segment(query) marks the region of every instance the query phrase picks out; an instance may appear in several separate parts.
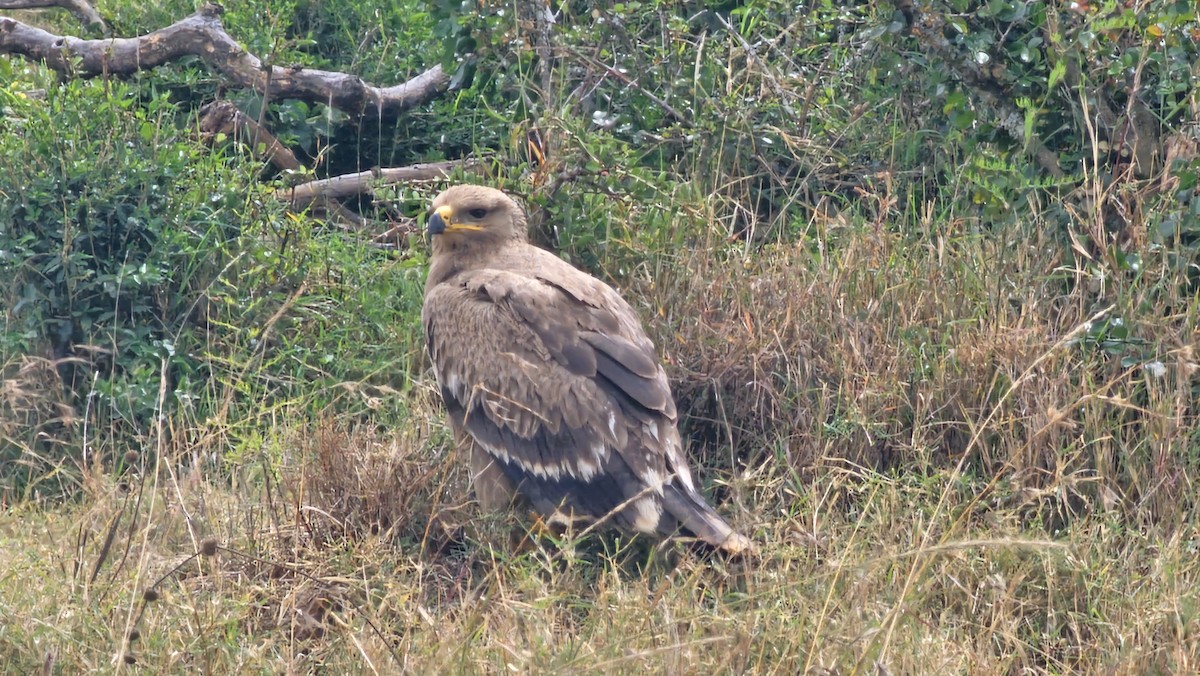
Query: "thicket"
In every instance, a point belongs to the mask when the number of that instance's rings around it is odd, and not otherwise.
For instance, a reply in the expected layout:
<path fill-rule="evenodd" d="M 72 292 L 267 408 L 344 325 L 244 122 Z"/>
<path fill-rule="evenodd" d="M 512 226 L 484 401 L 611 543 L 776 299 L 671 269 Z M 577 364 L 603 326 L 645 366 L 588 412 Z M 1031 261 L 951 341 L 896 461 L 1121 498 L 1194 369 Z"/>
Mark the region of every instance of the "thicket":
<path fill-rule="evenodd" d="M 163 434 L 234 462 L 263 451 L 262 423 L 279 416 L 402 425 L 423 395 L 424 363 L 418 327 L 425 250 L 417 237 L 398 249 L 375 246 L 369 233 L 286 209 L 269 191 L 296 179 L 264 167 L 251 147 L 199 141 L 195 121 L 203 104 L 226 97 L 281 138 L 317 176 L 441 159 L 483 158 L 483 177 L 525 199 L 537 240 L 624 289 L 646 319 L 668 361 L 693 449 L 715 468 L 751 477 L 768 471 L 802 482 L 810 470 L 844 463 L 920 473 L 950 466 L 999 480 L 997 491 L 1021 497 L 1052 484 L 1055 515 L 1113 499 L 1144 516 L 1178 516 L 1197 468 L 1195 357 L 1197 246 L 1200 224 L 1197 71 L 1200 18 L 1189 1 L 1096 2 L 625 2 L 603 3 L 313 2 L 295 0 L 229 7 L 222 18 L 231 35 L 268 62 L 348 71 L 378 85 L 399 82 L 438 62 L 453 76 L 447 94 L 394 120 L 352 116 L 316 101 L 276 100 L 259 92 L 231 88 L 197 59 L 188 59 L 125 79 L 56 77 L 16 56 L 0 60 L 0 266 L 6 322 L 0 334 L 2 485 L 9 498 L 73 490 L 81 463 L 119 468 L 128 449 Z M 190 2 L 141 7 L 114 4 L 106 17 L 117 35 L 143 34 L 188 14 Z M 364 199 L 351 206 L 371 219 L 417 217 L 440 184 L 413 184 L 386 203 Z M 64 16 L 23 16 L 63 33 L 82 30 Z"/>

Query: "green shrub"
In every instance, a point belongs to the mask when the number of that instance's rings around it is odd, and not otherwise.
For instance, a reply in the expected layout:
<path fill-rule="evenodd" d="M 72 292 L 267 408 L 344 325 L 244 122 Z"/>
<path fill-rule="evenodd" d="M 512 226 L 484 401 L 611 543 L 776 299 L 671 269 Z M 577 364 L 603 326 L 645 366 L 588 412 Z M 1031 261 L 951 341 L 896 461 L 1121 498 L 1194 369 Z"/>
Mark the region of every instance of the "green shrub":
<path fill-rule="evenodd" d="M 0 147 L 7 168 L 0 176 L 0 287 L 4 294 L 6 330 L 0 336 L 0 356 L 7 369 L 19 368 L 19 356 L 49 358 L 56 368 L 66 403 L 74 408 L 77 421 L 60 430 L 77 448 L 82 415 L 112 432 L 147 432 L 159 413 L 169 414 L 208 376 L 200 353 L 205 341 L 207 296 L 232 260 L 248 252 L 237 250 L 245 225 L 278 210 L 255 184 L 249 167 L 203 152 L 173 120 L 175 110 L 165 96 L 143 101 L 136 90 L 120 83 L 74 82 L 47 90 L 45 101 L 7 94 Z M 24 436 L 29 448 L 50 442 Z M 4 480 L 19 483 L 8 471 Z"/>

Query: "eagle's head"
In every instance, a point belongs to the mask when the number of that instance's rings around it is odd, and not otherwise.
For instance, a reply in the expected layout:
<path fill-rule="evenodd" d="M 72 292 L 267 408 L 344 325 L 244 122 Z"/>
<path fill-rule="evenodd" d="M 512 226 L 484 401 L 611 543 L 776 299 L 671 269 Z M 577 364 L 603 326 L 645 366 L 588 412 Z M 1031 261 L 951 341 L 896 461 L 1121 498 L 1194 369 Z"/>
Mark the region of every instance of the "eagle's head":
<path fill-rule="evenodd" d="M 470 185 L 457 185 L 446 190 L 435 198 L 429 211 L 427 230 L 436 243 L 456 248 L 461 245 L 475 245 L 498 244 L 515 238 L 525 239 L 526 217 L 520 206 L 503 192 L 486 186 Z"/>

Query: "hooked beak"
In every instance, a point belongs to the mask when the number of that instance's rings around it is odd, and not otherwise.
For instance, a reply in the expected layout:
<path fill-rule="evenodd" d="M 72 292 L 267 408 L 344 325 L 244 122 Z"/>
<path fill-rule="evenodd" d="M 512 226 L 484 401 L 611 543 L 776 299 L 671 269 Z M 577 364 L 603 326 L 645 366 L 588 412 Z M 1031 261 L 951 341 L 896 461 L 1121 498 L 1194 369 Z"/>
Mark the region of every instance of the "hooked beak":
<path fill-rule="evenodd" d="M 435 209 L 430 216 L 427 223 L 427 231 L 430 236 L 440 235 L 450 228 L 453 222 L 452 218 L 453 212 L 449 206 L 444 205 Z"/>

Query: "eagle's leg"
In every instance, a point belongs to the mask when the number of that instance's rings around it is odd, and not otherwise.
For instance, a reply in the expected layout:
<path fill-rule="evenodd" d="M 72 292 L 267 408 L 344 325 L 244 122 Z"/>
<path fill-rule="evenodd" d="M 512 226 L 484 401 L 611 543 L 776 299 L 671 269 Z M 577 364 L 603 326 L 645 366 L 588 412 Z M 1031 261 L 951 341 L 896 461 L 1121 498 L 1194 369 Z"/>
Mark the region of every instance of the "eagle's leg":
<path fill-rule="evenodd" d="M 519 497 L 512 482 L 499 465 L 497 460 L 477 444 L 466 434 L 462 441 L 469 449 L 470 459 L 471 481 L 478 502 L 484 510 L 494 512 L 507 511 L 513 508 Z"/>

